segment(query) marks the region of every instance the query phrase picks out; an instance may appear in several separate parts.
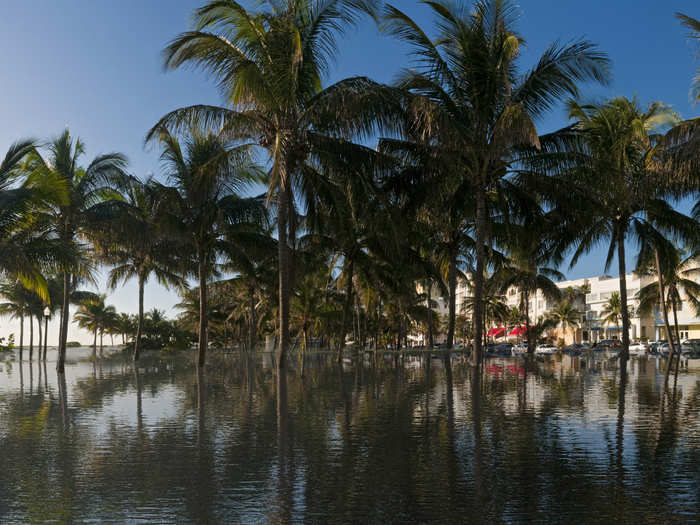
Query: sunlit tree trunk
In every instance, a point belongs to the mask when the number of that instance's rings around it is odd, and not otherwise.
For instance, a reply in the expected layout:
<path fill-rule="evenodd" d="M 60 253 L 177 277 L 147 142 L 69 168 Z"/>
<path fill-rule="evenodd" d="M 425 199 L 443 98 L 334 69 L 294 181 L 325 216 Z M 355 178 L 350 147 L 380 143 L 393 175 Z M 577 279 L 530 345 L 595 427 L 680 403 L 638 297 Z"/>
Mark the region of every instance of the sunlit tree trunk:
<path fill-rule="evenodd" d="M 659 252 L 655 249 L 655 260 L 657 275 L 657 283 L 659 296 L 660 310 L 661 308 L 665 328 L 667 336 L 671 333 L 670 323 L 668 317 L 665 294 L 665 289 L 663 281 L 663 275 L 660 260 Z M 670 356 L 666 367 L 662 395 L 668 387 L 669 374 L 673 356 L 675 353 L 675 345 L 672 338 L 668 337 L 670 348 Z"/>

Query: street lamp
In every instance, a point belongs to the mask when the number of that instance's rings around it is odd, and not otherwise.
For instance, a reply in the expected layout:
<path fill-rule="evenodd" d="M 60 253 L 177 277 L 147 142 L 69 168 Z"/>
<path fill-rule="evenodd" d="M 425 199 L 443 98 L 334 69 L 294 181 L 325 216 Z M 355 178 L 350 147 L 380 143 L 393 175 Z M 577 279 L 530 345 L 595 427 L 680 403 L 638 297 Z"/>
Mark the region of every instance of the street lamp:
<path fill-rule="evenodd" d="M 47 344 L 48 326 L 48 322 L 50 315 L 51 317 L 51 312 L 50 307 L 46 306 L 43 313 L 45 318 L 44 342 L 44 360 L 46 360 L 47 352 Z"/>

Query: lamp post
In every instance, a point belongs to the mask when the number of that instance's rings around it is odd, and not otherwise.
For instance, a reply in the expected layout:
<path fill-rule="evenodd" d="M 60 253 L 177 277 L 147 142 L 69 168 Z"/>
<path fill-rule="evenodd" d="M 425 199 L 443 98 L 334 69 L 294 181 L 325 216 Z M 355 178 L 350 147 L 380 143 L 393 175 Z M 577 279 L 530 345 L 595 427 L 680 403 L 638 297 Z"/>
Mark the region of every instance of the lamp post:
<path fill-rule="evenodd" d="M 47 306 L 46 306 L 43 313 L 44 315 L 45 320 L 44 341 L 44 347 L 43 358 L 45 362 L 47 355 L 47 347 L 48 325 L 48 321 L 51 314 L 51 309 Z"/>

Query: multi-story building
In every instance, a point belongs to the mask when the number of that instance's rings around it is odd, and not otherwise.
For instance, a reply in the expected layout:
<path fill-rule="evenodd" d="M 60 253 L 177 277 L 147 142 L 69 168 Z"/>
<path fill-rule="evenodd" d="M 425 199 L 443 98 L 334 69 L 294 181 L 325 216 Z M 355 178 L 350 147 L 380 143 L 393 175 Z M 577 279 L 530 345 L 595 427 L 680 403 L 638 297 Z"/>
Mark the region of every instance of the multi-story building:
<path fill-rule="evenodd" d="M 570 288 L 580 293 L 569 294 L 574 297 L 573 307 L 582 314 L 578 329 L 557 329 L 547 334 L 554 339 L 563 339 L 567 345 L 572 342 L 595 342 L 605 339 L 620 338 L 621 327 L 614 324 L 603 322 L 605 306 L 614 293 L 619 291 L 619 281 L 617 277 L 600 276 L 559 282 L 557 285 L 563 292 Z M 641 288 L 656 281 L 654 277 L 641 276 L 631 273 L 626 276 L 628 307 L 631 313 L 630 340 L 647 339 L 666 339 L 662 316 L 659 311 L 649 315 L 640 315 L 637 294 Z M 688 298 L 683 294 L 683 307 L 677 311 L 681 338 L 700 338 L 700 320 Z M 529 297 L 529 314 L 531 323 L 536 323 L 539 318 L 550 314 L 557 305 L 556 301 L 549 300 L 539 291 Z M 462 308 L 466 298 L 472 293 L 467 281 L 459 279 L 457 290 L 457 314 L 465 313 Z M 515 286 L 506 291 L 505 300 L 509 307 L 522 307 L 522 298 L 520 292 Z M 433 297 L 437 304 L 436 311 L 442 316 L 446 317 L 448 313 L 447 299 L 442 297 Z M 444 334 L 436 334 L 436 342 L 444 342 Z"/>

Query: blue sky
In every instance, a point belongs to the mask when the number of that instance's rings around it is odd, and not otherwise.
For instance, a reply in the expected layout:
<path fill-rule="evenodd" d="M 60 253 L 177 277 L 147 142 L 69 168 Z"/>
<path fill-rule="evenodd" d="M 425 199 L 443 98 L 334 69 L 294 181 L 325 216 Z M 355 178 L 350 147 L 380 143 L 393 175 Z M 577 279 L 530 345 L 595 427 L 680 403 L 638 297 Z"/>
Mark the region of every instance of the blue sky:
<path fill-rule="evenodd" d="M 0 154 L 4 154 L 9 144 L 20 137 L 52 138 L 67 126 L 87 144 L 89 158 L 101 152 L 120 151 L 129 156 L 133 174 L 159 173 L 158 152 L 143 149 L 144 134 L 163 114 L 175 108 L 194 103 L 220 103 L 219 93 L 203 74 L 191 71 L 163 72 L 160 51 L 172 37 L 189 28 L 192 10 L 202 4 L 201 0 L 165 0 L 110 2 L 103 0 L 4 0 L 1 7 L 0 28 Z M 534 0 L 522 1 L 519 29 L 528 44 L 523 53 L 524 65 L 533 62 L 551 41 L 583 37 L 597 43 L 613 60 L 614 83 L 608 88 L 588 87 L 584 91 L 589 97 L 638 96 L 643 104 L 657 99 L 671 105 L 686 119 L 699 113 L 689 100 L 689 85 L 696 68 L 695 51 L 686 41 L 685 32 L 674 17 L 676 10 L 700 18 L 700 4 L 695 0 L 607 0 L 568 1 Z M 373 23 L 368 21 L 341 40 L 341 52 L 328 82 L 359 74 L 388 83 L 399 69 L 407 64 L 405 47 L 379 34 Z M 603 273 L 604 248 L 585 257 L 574 269 L 561 268 L 570 279 Z M 146 308 L 160 307 L 171 313 L 177 296 L 155 285 L 147 287 Z M 137 286 L 131 283 L 110 295 L 109 301 L 122 311 L 135 311 Z M 414 0 L 396 0 L 395 4 L 425 26 L 430 23 L 426 9 Z M 538 125 L 543 133 L 567 123 L 564 111 L 559 107 Z M 0 336 L 17 329 L 5 319 L 0 319 Z M 87 342 L 88 337 L 73 328 L 70 336 Z"/>

